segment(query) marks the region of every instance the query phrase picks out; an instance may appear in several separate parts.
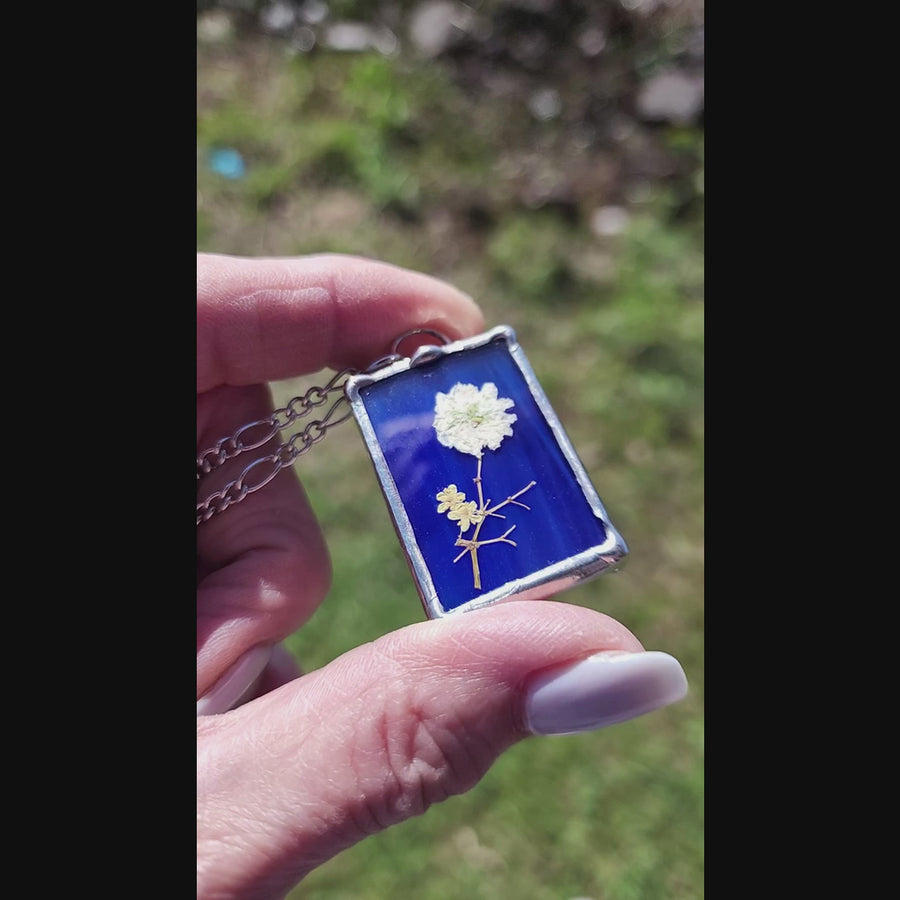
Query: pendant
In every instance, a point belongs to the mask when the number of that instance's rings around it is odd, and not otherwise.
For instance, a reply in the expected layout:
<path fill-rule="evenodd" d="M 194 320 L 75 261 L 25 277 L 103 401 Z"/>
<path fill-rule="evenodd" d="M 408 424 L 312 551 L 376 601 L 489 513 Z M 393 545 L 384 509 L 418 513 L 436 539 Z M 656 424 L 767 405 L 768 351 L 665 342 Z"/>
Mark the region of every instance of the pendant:
<path fill-rule="evenodd" d="M 500 326 L 481 335 L 459 341 L 446 343 L 419 347 L 409 358 L 393 354 L 364 373 L 350 376 L 345 388 L 427 616 L 436 618 L 485 606 L 508 598 L 544 599 L 615 567 L 628 552 L 509 326 Z"/>

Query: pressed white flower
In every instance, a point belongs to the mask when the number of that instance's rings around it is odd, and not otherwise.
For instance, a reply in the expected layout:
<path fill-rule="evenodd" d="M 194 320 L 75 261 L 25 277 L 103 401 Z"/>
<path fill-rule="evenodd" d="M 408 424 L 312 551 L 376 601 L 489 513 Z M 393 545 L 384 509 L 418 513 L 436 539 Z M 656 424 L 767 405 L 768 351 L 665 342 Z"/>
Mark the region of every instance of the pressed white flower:
<path fill-rule="evenodd" d="M 494 383 L 488 381 L 479 389 L 472 384 L 457 383 L 448 393 L 437 393 L 436 398 L 434 426 L 439 442 L 443 445 L 480 458 L 485 447 L 496 451 L 504 438 L 513 434 L 511 426 L 517 419 L 517 415 L 505 412 L 515 404 L 511 399 L 498 397 L 498 389 Z"/>

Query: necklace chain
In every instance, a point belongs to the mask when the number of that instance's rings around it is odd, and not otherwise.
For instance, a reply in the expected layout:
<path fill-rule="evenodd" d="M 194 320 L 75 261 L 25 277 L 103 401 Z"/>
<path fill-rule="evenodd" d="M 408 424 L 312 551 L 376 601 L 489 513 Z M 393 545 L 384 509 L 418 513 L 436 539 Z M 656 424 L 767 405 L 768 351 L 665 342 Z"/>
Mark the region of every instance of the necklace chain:
<path fill-rule="evenodd" d="M 350 418 L 352 411 L 348 409 L 338 415 L 338 410 L 348 402 L 343 390 L 347 379 L 358 372 L 354 369 L 344 369 L 336 374 L 324 387 L 314 386 L 265 418 L 243 425 L 231 435 L 223 438 L 197 456 L 197 481 L 201 481 L 208 474 L 240 454 L 261 447 L 294 422 L 309 415 L 312 411 L 327 404 L 335 393 L 340 393 L 322 418 L 310 421 L 302 430 L 283 442 L 270 454 L 258 458 L 248 464 L 238 477 L 197 505 L 197 526 L 270 483 L 282 469 L 290 465 L 322 439 L 329 430 Z"/>
<path fill-rule="evenodd" d="M 352 408 L 337 414 L 340 407 L 350 404 L 345 392 L 346 381 L 352 376 L 360 373 L 357 369 L 347 368 L 336 373 L 324 387 L 315 386 L 264 418 L 241 426 L 231 435 L 225 437 L 197 456 L 197 477 L 198 483 L 207 475 L 241 453 L 256 449 L 267 443 L 296 420 L 309 415 L 312 410 L 332 403 L 322 418 L 308 422 L 304 429 L 283 442 L 270 454 L 258 458 L 248 464 L 238 477 L 210 495 L 196 507 L 198 526 L 271 482 L 282 469 L 293 464 L 295 460 L 324 438 L 327 432 L 352 416 Z M 372 373 L 401 359 L 400 348 L 404 341 L 417 335 L 427 335 L 443 344 L 449 343 L 449 338 L 434 329 L 422 328 L 408 331 L 395 338 L 388 355 L 374 361 L 365 371 Z M 336 393 L 341 395 L 332 402 L 331 397 Z"/>

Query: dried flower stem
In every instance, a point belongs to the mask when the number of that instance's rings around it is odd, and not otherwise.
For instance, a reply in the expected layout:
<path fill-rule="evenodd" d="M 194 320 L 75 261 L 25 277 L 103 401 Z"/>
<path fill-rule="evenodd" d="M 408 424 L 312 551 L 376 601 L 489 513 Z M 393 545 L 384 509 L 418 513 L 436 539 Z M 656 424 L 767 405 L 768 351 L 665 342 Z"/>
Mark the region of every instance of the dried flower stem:
<path fill-rule="evenodd" d="M 481 589 L 480 567 L 478 561 L 478 549 L 488 544 L 504 542 L 517 547 L 516 543 L 507 537 L 516 526 L 509 528 L 501 537 L 480 541 L 478 539 L 482 525 L 489 515 L 497 515 L 496 511 L 506 505 L 513 504 L 529 509 L 526 504 L 520 503 L 516 499 L 535 485 L 536 481 L 532 480 L 528 485 L 491 509 L 489 499 L 486 503 L 483 496 L 482 479 L 482 467 L 483 459 L 479 456 L 477 471 L 474 481 L 477 487 L 478 499 L 478 514 L 479 518 L 475 526 L 475 530 L 471 539 L 464 539 L 461 532 L 456 542 L 456 546 L 461 546 L 465 548 L 453 561 L 457 562 L 467 553 L 471 553 L 474 584 L 475 589 Z"/>
<path fill-rule="evenodd" d="M 515 547 L 516 543 L 508 538 L 515 525 L 498 538 L 479 540 L 481 529 L 488 515 L 506 519 L 496 511 L 511 503 L 526 509 L 530 508 L 516 499 L 536 484 L 533 480 L 524 488 L 493 507 L 490 500 L 485 501 L 482 480 L 483 453 L 485 449 L 497 450 L 504 439 L 513 435 L 512 424 L 517 421 L 517 415 L 507 411 L 515 405 L 511 399 L 499 396 L 497 385 L 486 381 L 479 389 L 473 384 L 456 383 L 448 393 L 438 392 L 435 396 L 435 414 L 433 425 L 439 443 L 465 454 L 476 456 L 478 460 L 475 482 L 478 500 L 465 500 L 465 493 L 458 491 L 455 484 L 448 485 L 434 496 L 439 503 L 437 513 L 446 513 L 449 519 L 458 523 L 460 529 L 455 545 L 464 548 L 453 562 L 457 562 L 467 554 L 471 555 L 474 585 L 477 590 L 482 587 L 477 549 L 488 544 L 503 542 Z M 471 538 L 462 537 L 473 524 L 475 528 Z"/>

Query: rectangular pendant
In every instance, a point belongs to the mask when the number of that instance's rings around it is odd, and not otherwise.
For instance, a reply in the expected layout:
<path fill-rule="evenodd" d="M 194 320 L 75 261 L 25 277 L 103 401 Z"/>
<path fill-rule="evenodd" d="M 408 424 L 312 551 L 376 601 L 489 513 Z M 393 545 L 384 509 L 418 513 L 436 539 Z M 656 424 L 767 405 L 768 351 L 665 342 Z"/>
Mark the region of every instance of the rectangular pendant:
<path fill-rule="evenodd" d="M 484 334 L 439 346 L 429 345 L 369 373 L 353 375 L 345 390 L 368 450 L 427 616 L 431 619 L 478 608 L 509 598 L 546 598 L 614 567 L 628 552 L 509 326 L 499 326 Z"/>

